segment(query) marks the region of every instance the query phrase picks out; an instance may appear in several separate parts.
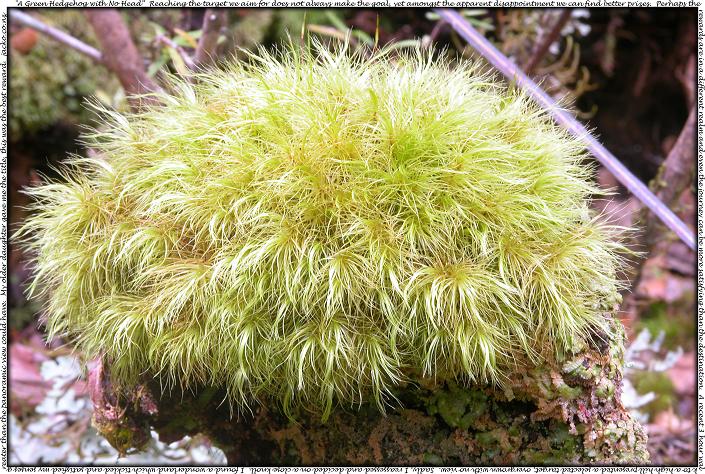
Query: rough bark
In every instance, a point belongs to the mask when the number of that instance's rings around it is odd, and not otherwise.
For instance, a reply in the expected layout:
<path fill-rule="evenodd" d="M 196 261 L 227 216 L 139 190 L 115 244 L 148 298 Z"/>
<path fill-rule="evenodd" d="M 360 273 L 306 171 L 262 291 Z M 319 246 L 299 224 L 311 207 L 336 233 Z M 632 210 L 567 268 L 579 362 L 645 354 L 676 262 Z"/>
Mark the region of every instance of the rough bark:
<path fill-rule="evenodd" d="M 678 138 L 660 167 L 656 176 L 650 181 L 649 186 L 652 191 L 669 209 L 677 209 L 679 196 L 693 183 L 695 173 L 696 123 L 695 109 L 692 108 Z M 647 259 L 653 255 L 659 244 L 668 239 L 668 230 L 658 217 L 648 210 L 645 206 L 641 206 L 636 212 L 640 215 L 639 220 L 644 226 L 643 232 L 634 236 L 631 246 L 640 251 L 645 256 L 639 260 L 631 271 L 633 275 L 633 288 L 637 288 L 641 280 L 643 267 Z M 636 293 L 631 293 L 625 302 L 626 307 L 632 306 Z"/>
<path fill-rule="evenodd" d="M 119 79 L 127 95 L 138 95 L 158 91 L 159 87 L 147 74 L 141 57 L 119 12 L 114 9 L 88 9 L 85 14 L 92 26 L 101 45 L 103 62 Z"/>
<path fill-rule="evenodd" d="M 227 18 L 227 11 L 220 9 L 207 9 L 204 14 L 202 33 L 194 57 L 195 64 L 202 67 L 209 65 L 214 60 L 221 28 L 226 24 Z"/>
<path fill-rule="evenodd" d="M 337 408 L 326 423 L 321 422 L 319 414 L 299 413 L 293 423 L 276 410 L 261 406 L 251 414 L 232 417 L 220 389 L 208 388 L 195 393 L 161 392 L 158 383 L 119 392 L 108 383 L 102 370 L 91 370 L 92 386 L 109 394 L 96 393 L 94 424 L 121 453 L 142 446 L 151 425 L 166 442 L 202 432 L 226 453 L 229 463 L 236 465 L 392 465 L 443 464 L 447 465 L 502 464 L 630 464 L 647 462 L 646 436 L 641 426 L 629 415 L 620 402 L 624 333 L 620 322 L 613 321 L 613 337 L 606 341 L 596 341 L 569 356 L 512 374 L 508 387 L 503 390 L 485 386 L 462 387 L 453 382 L 441 383 L 425 380 L 399 388 L 396 394 L 403 406 L 384 414 L 367 404 L 357 409 Z"/>
<path fill-rule="evenodd" d="M 693 107 L 677 140 L 659 169 L 657 176 L 650 183 L 650 187 L 656 196 L 671 208 L 675 207 L 681 194 L 693 181 L 695 170 L 695 139 L 696 135 L 695 118 L 695 110 Z M 652 213 L 647 213 L 646 243 L 650 247 L 664 236 L 657 230 L 663 227 Z"/>

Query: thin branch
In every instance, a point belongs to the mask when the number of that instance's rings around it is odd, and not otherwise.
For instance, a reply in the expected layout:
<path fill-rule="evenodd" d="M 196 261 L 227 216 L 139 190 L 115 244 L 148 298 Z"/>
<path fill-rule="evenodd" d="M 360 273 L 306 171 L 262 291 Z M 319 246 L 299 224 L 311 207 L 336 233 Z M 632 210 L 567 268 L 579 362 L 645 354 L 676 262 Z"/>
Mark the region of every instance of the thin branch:
<path fill-rule="evenodd" d="M 695 116 L 695 110 L 693 107 L 676 142 L 669 152 L 667 157 L 661 165 L 657 176 L 651 180 L 650 185 L 656 196 L 670 206 L 676 205 L 681 194 L 691 184 L 695 170 L 695 139 L 696 135 Z M 639 287 L 643 278 L 643 271 L 647 260 L 654 252 L 659 242 L 664 241 L 663 228 L 653 214 L 643 207 L 634 212 L 643 220 L 645 228 L 638 245 L 643 247 L 644 258 L 639 259 L 631 269 L 633 273 L 632 280 L 634 289 Z M 625 302 L 625 307 L 633 306 L 638 292 L 631 292 Z"/>
<path fill-rule="evenodd" d="M 46 24 L 30 15 L 14 9 L 9 9 L 10 20 L 22 24 L 35 30 L 87 56 L 98 63 L 103 63 L 102 53 L 95 48 L 60 30 Z"/>
<path fill-rule="evenodd" d="M 531 76 L 534 70 L 547 53 L 550 47 L 558 38 L 562 29 L 571 17 L 572 9 L 566 8 L 561 11 L 561 14 L 550 31 L 541 38 L 536 47 L 524 70 L 527 75 Z"/>
<path fill-rule="evenodd" d="M 440 20 L 438 21 L 437 21 L 429 36 L 431 43 L 435 42 L 438 36 L 445 25 L 445 21 L 444 20 Z"/>
<path fill-rule="evenodd" d="M 199 40 L 194 59 L 196 66 L 206 66 L 211 63 L 214 59 L 221 28 L 226 24 L 227 16 L 227 12 L 222 9 L 209 9 L 205 11 L 201 36 Z"/>
<path fill-rule="evenodd" d="M 695 158 L 695 109 L 692 108 L 681 132 L 676 142 L 670 151 L 652 188 L 658 197 L 667 204 L 674 204 L 682 191 L 689 185 L 693 178 Z"/>
<path fill-rule="evenodd" d="M 183 48 L 178 45 L 171 39 L 163 35 L 158 35 L 155 41 L 162 43 L 167 46 L 175 50 L 181 57 L 187 67 L 192 70 L 196 69 L 196 65 L 194 61 L 186 52 Z"/>
<path fill-rule="evenodd" d="M 648 187 L 635 176 L 610 152 L 593 137 L 588 130 L 573 117 L 570 113 L 563 109 L 514 64 L 477 31 L 460 15 L 456 11 L 447 9 L 435 9 L 437 13 L 481 55 L 511 81 L 515 82 L 517 86 L 523 89 L 554 118 L 557 123 L 564 127 L 571 133 L 585 143 L 587 147 L 602 165 L 606 168 L 631 192 L 643 203 L 691 249 L 695 249 L 695 237 L 690 228 L 650 191 Z"/>
<path fill-rule="evenodd" d="M 307 24 L 306 27 L 308 31 L 325 36 L 336 38 L 342 42 L 348 40 L 351 46 L 357 46 L 358 40 L 351 35 L 349 29 L 347 32 L 343 32 L 333 27 L 323 25 L 311 24 Z"/>
<path fill-rule="evenodd" d="M 691 54 L 688 59 L 687 63 L 681 68 L 676 69 L 674 73 L 681 85 L 685 94 L 687 103 L 690 108 L 695 104 L 695 85 L 696 81 L 695 68 L 696 63 L 694 54 Z"/>
<path fill-rule="evenodd" d="M 119 12 L 114 9 L 87 9 L 85 14 L 91 24 L 102 47 L 104 62 L 108 68 L 116 74 L 125 91 L 129 95 L 137 95 L 160 91 L 159 87 L 147 74 L 141 57 Z M 133 107 L 138 106 L 133 99 Z"/>

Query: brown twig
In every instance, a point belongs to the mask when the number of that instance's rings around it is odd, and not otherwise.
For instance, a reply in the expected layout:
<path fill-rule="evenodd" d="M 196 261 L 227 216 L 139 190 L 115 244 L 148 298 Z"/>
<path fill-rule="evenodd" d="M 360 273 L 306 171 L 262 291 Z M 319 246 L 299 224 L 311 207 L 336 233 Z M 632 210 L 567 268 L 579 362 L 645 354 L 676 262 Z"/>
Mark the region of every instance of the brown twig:
<path fill-rule="evenodd" d="M 87 9 L 85 14 L 91 24 L 102 47 L 104 63 L 108 68 L 116 74 L 125 91 L 129 95 L 136 95 L 160 91 L 159 86 L 147 75 L 142 59 L 119 12 L 114 9 Z M 133 108 L 138 106 L 133 98 L 132 102 Z"/>
<path fill-rule="evenodd" d="M 650 181 L 649 186 L 656 196 L 670 208 L 674 208 L 681 194 L 692 182 L 695 169 L 695 110 L 693 107 L 678 138 L 660 167 L 657 176 Z M 633 246 L 639 248 L 643 257 L 634 263 L 630 271 L 632 275 L 632 288 L 636 289 L 640 286 L 646 261 L 652 256 L 658 243 L 664 240 L 664 228 L 659 219 L 645 207 L 641 206 L 635 211 L 635 215 L 640 216 L 644 226 L 644 230 L 639 240 L 635 240 Z M 624 307 L 633 306 L 638 295 L 634 290 L 625 301 Z"/>
<path fill-rule="evenodd" d="M 695 55 L 691 54 L 688 59 L 686 64 L 674 71 L 674 73 L 681 85 L 685 94 L 688 107 L 692 107 L 695 103 L 695 85 L 696 81 L 695 70 Z"/>
<path fill-rule="evenodd" d="M 558 39 L 561 31 L 571 16 L 572 9 L 567 8 L 562 10 L 559 17 L 549 32 L 542 37 L 537 43 L 532 55 L 524 69 L 526 74 L 530 76 L 548 51 L 549 47 Z"/>
<path fill-rule="evenodd" d="M 180 56 L 184 62 L 187 67 L 192 70 L 196 69 L 196 65 L 194 61 L 183 48 L 178 45 L 171 39 L 163 35 L 159 35 L 156 39 L 157 42 L 162 43 L 167 46 L 175 50 Z"/>
<path fill-rule="evenodd" d="M 633 86 L 633 93 L 632 93 L 634 97 L 640 97 L 646 86 L 648 78 L 651 76 L 651 71 L 652 63 L 651 54 L 648 49 L 644 49 L 644 58 L 639 69 L 637 78 Z"/>
<path fill-rule="evenodd" d="M 441 20 L 437 21 L 429 36 L 430 42 L 432 45 L 437 40 L 438 36 L 446 25 L 445 21 L 441 19 Z"/>
<path fill-rule="evenodd" d="M 196 66 L 206 66 L 213 62 L 217 46 L 221 28 L 226 24 L 227 12 L 222 9 L 209 9 L 205 11 L 201 36 L 199 40 L 195 55 L 194 60 Z"/>
<path fill-rule="evenodd" d="M 87 56 L 98 63 L 103 63 L 103 58 L 101 52 L 95 48 L 60 30 L 46 24 L 30 15 L 14 9 L 10 9 L 10 20 L 15 21 L 31 28 Z"/>

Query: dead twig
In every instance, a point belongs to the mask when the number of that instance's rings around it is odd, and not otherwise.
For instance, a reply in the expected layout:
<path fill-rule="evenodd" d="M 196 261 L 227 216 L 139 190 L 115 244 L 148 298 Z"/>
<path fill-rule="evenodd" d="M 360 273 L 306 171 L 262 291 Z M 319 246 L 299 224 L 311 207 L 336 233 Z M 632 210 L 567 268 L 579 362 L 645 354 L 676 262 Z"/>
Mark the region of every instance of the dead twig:
<path fill-rule="evenodd" d="M 695 55 L 691 54 L 688 59 L 686 64 L 680 68 L 675 70 L 674 74 L 681 84 L 687 101 L 688 107 L 692 107 L 695 103 L 695 85 L 696 81 L 695 70 Z"/>
<path fill-rule="evenodd" d="M 537 44 L 531 56 L 524 69 L 527 75 L 531 76 L 536 67 L 545 56 L 551 46 L 558 38 L 563 28 L 570 18 L 573 9 L 567 8 L 562 10 L 560 15 L 551 29 L 548 33 L 544 34 Z"/>
<path fill-rule="evenodd" d="M 659 169 L 657 176 L 651 180 L 650 187 L 658 198 L 671 208 L 677 205 L 678 199 L 683 192 L 692 182 L 695 169 L 695 110 L 693 107 L 677 140 Z M 639 247 L 644 257 L 635 262 L 632 270 L 632 288 L 636 289 L 640 286 L 646 261 L 652 256 L 658 243 L 664 240 L 664 230 L 657 217 L 646 208 L 642 206 L 635 211 L 635 215 L 641 215 L 641 220 L 644 224 L 644 230 L 639 241 L 634 244 Z M 624 307 L 636 306 L 637 292 L 633 290 L 625 301 Z"/>
<path fill-rule="evenodd" d="M 98 63 L 103 63 L 102 53 L 98 50 L 74 37 L 58 29 L 48 25 L 28 14 L 14 9 L 9 9 L 10 20 L 22 24 L 35 30 L 87 56 Z"/>
<path fill-rule="evenodd" d="M 114 9 L 87 9 L 85 14 L 91 24 L 100 43 L 103 53 L 104 64 L 117 75 L 127 95 L 136 95 L 152 93 L 160 90 L 159 86 L 147 75 L 142 59 L 119 12 Z M 139 107 L 138 101 L 134 98 L 131 102 L 133 107 Z"/>
<path fill-rule="evenodd" d="M 648 49 L 644 49 L 644 59 L 641 64 L 636 81 L 634 82 L 633 89 L 633 97 L 640 97 L 645 88 L 647 84 L 647 81 L 651 74 L 651 67 L 652 65 L 651 54 Z"/>
<path fill-rule="evenodd" d="M 206 66 L 213 62 L 217 46 L 221 28 L 226 24 L 227 16 L 226 10 L 220 9 L 206 9 L 204 16 L 202 31 L 195 54 L 194 59 L 195 65 L 201 67 Z"/>
<path fill-rule="evenodd" d="M 183 48 L 178 45 L 172 40 L 164 35 L 160 35 L 156 37 L 156 41 L 165 45 L 175 50 L 180 56 L 184 62 L 184 63 L 189 69 L 193 70 L 196 68 L 196 64 L 194 61 Z"/>

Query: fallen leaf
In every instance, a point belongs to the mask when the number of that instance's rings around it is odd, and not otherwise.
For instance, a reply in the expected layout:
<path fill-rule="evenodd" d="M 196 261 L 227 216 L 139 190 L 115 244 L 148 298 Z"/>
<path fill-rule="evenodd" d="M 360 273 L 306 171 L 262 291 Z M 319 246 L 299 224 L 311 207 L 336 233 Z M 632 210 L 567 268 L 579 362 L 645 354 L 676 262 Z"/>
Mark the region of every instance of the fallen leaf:
<path fill-rule="evenodd" d="M 44 354 L 29 346 L 18 343 L 10 343 L 9 362 L 10 409 L 13 413 L 19 415 L 25 410 L 32 409 L 42 402 L 52 386 L 51 382 L 44 380 L 40 373 L 40 364 L 48 359 Z"/>
<path fill-rule="evenodd" d="M 673 383 L 676 393 L 680 395 L 689 395 L 693 396 L 695 393 L 695 385 L 696 381 L 695 372 L 695 356 L 693 352 L 685 352 L 675 365 L 667 371 L 667 372 Z"/>

